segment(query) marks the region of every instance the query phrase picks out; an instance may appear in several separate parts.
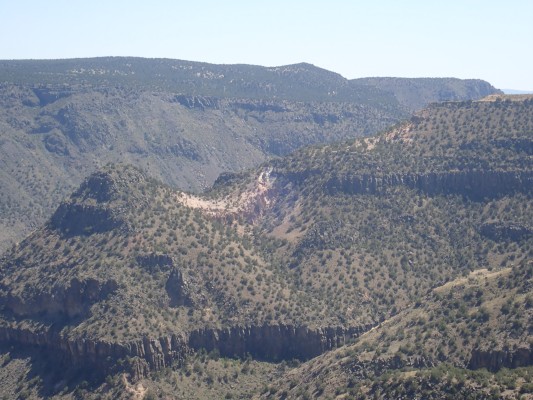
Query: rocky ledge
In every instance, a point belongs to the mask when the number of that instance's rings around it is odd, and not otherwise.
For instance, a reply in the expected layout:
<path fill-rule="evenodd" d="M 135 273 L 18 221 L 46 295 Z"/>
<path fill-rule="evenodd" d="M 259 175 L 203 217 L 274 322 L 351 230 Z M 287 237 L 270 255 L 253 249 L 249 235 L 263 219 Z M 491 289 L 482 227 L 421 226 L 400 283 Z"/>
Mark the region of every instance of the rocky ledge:
<path fill-rule="evenodd" d="M 481 225 L 480 229 L 480 233 L 484 236 L 495 241 L 506 241 L 504 240 L 519 241 L 528 238 L 533 232 L 530 228 L 517 223 L 493 222 L 488 222 Z"/>
<path fill-rule="evenodd" d="M 277 361 L 297 359 L 306 360 L 339 346 L 369 330 L 371 326 L 347 328 L 338 327 L 322 328 L 299 327 L 290 325 L 261 325 L 246 327 L 234 327 L 223 329 L 201 329 L 185 334 L 174 334 L 156 339 L 145 337 L 129 342 L 113 342 L 83 338 L 68 338 L 52 330 L 36 332 L 28 329 L 6 326 L 0 326 L 0 342 L 35 347 L 51 353 L 58 361 L 77 368 L 98 368 L 104 373 L 115 370 L 117 365 L 121 365 L 136 380 L 152 370 L 158 370 L 173 365 L 180 365 L 191 351 L 203 349 L 210 351 L 217 350 L 224 357 L 244 357 L 248 355 L 267 361 Z"/>
<path fill-rule="evenodd" d="M 489 350 L 482 350 L 476 349 L 472 351 L 471 357 L 468 366 L 471 369 L 487 368 L 486 369 L 494 372 L 504 368 L 515 368 L 533 365 L 533 347 L 519 347 L 515 349 Z"/>
<path fill-rule="evenodd" d="M 84 338 L 68 338 L 53 330 L 41 331 L 5 326 L 0 326 L 0 341 L 9 344 L 22 345 L 26 347 L 32 347 L 48 353 L 56 361 L 68 367 L 83 369 L 97 369 L 104 375 L 115 370 L 120 366 L 135 379 L 143 377 L 151 370 L 158 370 L 174 364 L 180 365 L 190 350 L 185 336 L 177 334 L 156 339 L 145 337 L 129 342 L 114 342 Z"/>
<path fill-rule="evenodd" d="M 21 293 L 14 294 L 9 292 L 4 296 L 0 296 L 0 306 L 4 310 L 18 317 L 36 317 L 41 320 L 51 320 L 60 321 L 64 318 L 70 319 L 88 315 L 91 306 L 98 301 L 105 299 L 119 287 L 115 280 L 101 281 L 90 278 L 81 281 L 75 278 L 64 284 L 58 284 L 51 288 L 49 292 L 43 291 L 32 290 L 29 286 Z"/>
<path fill-rule="evenodd" d="M 343 345 L 372 328 L 372 325 L 347 328 L 339 327 L 311 328 L 303 326 L 283 325 L 262 325 L 246 327 L 233 327 L 225 329 L 205 329 L 194 331 L 189 335 L 189 346 L 195 350 L 203 348 L 209 351 L 218 350 L 222 356 L 233 357 L 243 357 L 248 354 L 255 358 L 267 361 L 277 361 L 295 359 L 306 360 L 317 356 L 327 351 Z"/>
<path fill-rule="evenodd" d="M 49 226 L 66 236 L 91 235 L 91 234 L 108 232 L 114 229 L 123 228 L 128 231 L 127 225 L 116 210 L 103 206 L 97 205 L 73 204 L 66 201 L 61 204 L 53 215 Z"/>
<path fill-rule="evenodd" d="M 404 186 L 421 191 L 429 195 L 450 194 L 456 194 L 465 196 L 475 200 L 481 200 L 485 198 L 492 198 L 516 192 L 529 193 L 533 192 L 533 171 L 466 171 L 432 172 L 421 174 L 394 174 L 378 176 L 368 174 L 338 177 L 331 178 L 326 184 L 326 190 L 331 193 L 342 192 L 349 194 L 372 194 L 377 195 L 385 193 L 387 189 L 397 186 Z"/>

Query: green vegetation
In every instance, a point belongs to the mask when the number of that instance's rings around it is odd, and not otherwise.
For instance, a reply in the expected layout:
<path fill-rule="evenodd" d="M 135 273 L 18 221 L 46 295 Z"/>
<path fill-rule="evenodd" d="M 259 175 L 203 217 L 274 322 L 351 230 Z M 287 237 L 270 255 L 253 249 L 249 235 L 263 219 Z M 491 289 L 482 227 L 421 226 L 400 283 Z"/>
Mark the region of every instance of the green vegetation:
<path fill-rule="evenodd" d="M 63 201 L 48 223 L 5 254 L 0 267 L 0 333 L 22 343 L 44 341 L 47 347 L 58 348 L 54 341 L 67 340 L 72 354 L 84 343 L 104 343 L 90 357 L 109 374 L 108 389 L 115 390 L 146 373 L 143 368 L 162 371 L 169 377 L 152 384 L 146 383 L 146 396 L 154 396 L 183 374 L 184 398 L 195 384 L 206 397 L 217 394 L 236 396 L 236 392 L 224 392 L 218 373 L 225 360 L 197 361 L 189 354 L 203 345 L 231 357 L 253 349 L 253 338 L 261 337 L 260 347 L 271 349 L 263 358 L 279 361 L 292 359 L 291 346 L 313 349 L 299 355 L 305 360 L 317 347 L 312 337 L 324 338 L 322 352 L 350 340 L 351 344 L 309 361 L 267 383 L 262 376 L 251 380 L 242 397 L 261 385 L 260 396 L 326 398 L 345 393 L 382 397 L 430 392 L 433 386 L 442 395 L 474 396 L 527 393 L 531 351 L 533 218 L 531 141 L 533 102 L 527 98 L 516 101 L 501 100 L 434 105 L 409 122 L 377 136 L 328 146 L 307 148 L 246 173 L 223 176 L 211 191 L 202 196 L 188 195 L 158 182 L 134 167 L 110 164 L 88 178 L 70 198 Z M 255 369 L 241 359 L 239 375 Z M 441 376 L 443 384 L 435 387 L 433 375 Z M 260 364 L 269 374 L 278 367 Z M 123 384 L 117 370 L 125 373 Z M 140 346 L 148 351 L 133 353 Z M 391 386 L 379 385 L 384 378 Z M 486 367 L 491 373 L 477 373 Z"/>
<path fill-rule="evenodd" d="M 148 377 L 132 383 L 121 374 L 110 375 L 103 381 L 95 383 L 78 376 L 46 366 L 46 361 L 42 356 L 34 355 L 31 359 L 10 349 L 1 349 L 0 354 L 0 376 L 2 380 L 1 397 L 8 399 L 26 399 L 49 398 L 66 400 L 77 399 L 97 400 L 134 399 L 147 400 L 164 398 L 183 399 L 247 399 L 259 394 L 262 388 L 266 388 L 270 382 L 291 369 L 286 363 L 272 364 L 249 359 L 244 360 L 223 358 L 203 352 L 193 353 L 181 367 L 168 368 L 152 373 Z"/>
<path fill-rule="evenodd" d="M 202 190 L 210 186 L 222 171 L 243 171 L 275 156 L 282 156 L 306 145 L 334 142 L 375 134 L 409 115 L 404 104 L 399 103 L 400 93 L 380 89 L 370 83 L 349 81 L 334 73 L 306 64 L 270 68 L 244 65 L 216 65 L 175 60 L 127 58 L 96 58 L 94 59 L 1 61 L 0 66 L 0 216 L 0 253 L 44 223 L 60 201 L 79 185 L 85 177 L 107 163 L 128 163 L 141 168 L 157 179 L 183 190 Z M 423 105 L 441 98 L 439 88 L 462 99 L 478 98 L 497 91 L 485 82 L 454 81 L 451 89 L 449 79 L 420 82 L 420 93 L 428 84 L 433 94 L 424 96 Z M 461 95 L 465 90 L 473 95 L 466 97 Z"/>
<path fill-rule="evenodd" d="M 485 370 L 472 371 L 455 367 L 446 364 L 442 364 L 434 368 L 415 371 L 397 371 L 383 375 L 375 381 L 364 381 L 351 388 L 346 389 L 351 399 L 364 399 L 369 397 L 382 398 L 399 398 L 403 396 L 430 399 L 508 399 L 525 398 L 533 393 L 530 383 L 533 376 L 533 367 L 519 368 L 512 370 L 505 369 L 493 375 Z M 340 393 L 344 389 L 339 389 Z"/>
<path fill-rule="evenodd" d="M 481 270 L 435 289 L 423 299 L 359 338 L 352 344 L 317 358 L 290 372 L 291 380 L 302 383 L 292 388 L 283 377 L 277 384 L 279 392 L 294 393 L 304 390 L 317 399 L 346 394 L 351 398 L 397 398 L 403 396 L 422 398 L 517 398 L 524 394 L 531 394 L 531 335 L 526 326 L 532 318 L 533 310 L 529 303 L 533 273 L 533 263 L 528 262 L 494 272 Z"/>
<path fill-rule="evenodd" d="M 324 184 L 336 179 L 342 183 L 355 176 L 368 176 L 385 178 L 393 174 L 399 175 L 475 171 L 486 172 L 493 171 L 529 171 L 531 165 L 529 156 L 533 153 L 531 134 L 533 126 L 531 117 L 533 98 L 529 97 L 522 101 L 512 101 L 508 99 L 494 102 L 486 101 L 436 104 L 416 115 L 411 121 L 402 124 L 384 134 L 371 138 L 332 145 L 325 147 L 306 148 L 274 164 L 276 173 L 312 180 Z"/>
<path fill-rule="evenodd" d="M 497 91 L 487 83 L 482 81 L 449 79 L 403 79 L 363 78 L 349 81 L 338 74 L 304 63 L 275 67 L 265 67 L 249 65 L 220 65 L 169 59 L 147 59 L 127 57 L 104 57 L 100 58 L 55 60 L 21 60 L 1 61 L 0 74 L 4 82 L 45 86 L 68 86 L 73 87 L 89 85 L 96 87 L 123 86 L 135 89 L 144 89 L 218 98 L 230 97 L 244 99 L 269 99 L 276 98 L 293 101 L 314 102 L 332 101 L 337 102 L 352 102 L 383 107 L 398 107 L 398 99 L 412 111 L 422 107 L 433 101 L 462 100 L 484 97 Z M 417 95 L 423 95 L 424 100 L 415 107 L 410 106 Z M 42 97 L 55 98 L 62 96 L 58 93 L 49 94 L 44 93 Z"/>

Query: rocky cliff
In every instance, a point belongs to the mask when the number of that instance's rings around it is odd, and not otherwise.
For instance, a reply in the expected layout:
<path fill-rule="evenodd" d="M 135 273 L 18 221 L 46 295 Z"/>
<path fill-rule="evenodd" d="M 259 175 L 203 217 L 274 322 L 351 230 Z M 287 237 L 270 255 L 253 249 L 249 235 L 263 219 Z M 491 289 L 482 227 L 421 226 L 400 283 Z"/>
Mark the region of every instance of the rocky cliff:
<path fill-rule="evenodd" d="M 529 348 L 525 347 L 521 347 L 514 349 L 492 350 L 483 350 L 477 349 L 472 352 L 468 367 L 474 369 L 485 368 L 490 371 L 497 371 L 503 368 L 515 368 L 533 365 L 533 349 L 531 345 Z"/>
<path fill-rule="evenodd" d="M 191 351 L 203 349 L 210 351 L 216 350 L 224 357 L 245 357 L 249 355 L 255 358 L 268 361 L 277 361 L 297 359 L 306 360 L 343 345 L 368 330 L 371 326 L 347 328 L 338 327 L 318 328 L 299 327 L 287 325 L 263 325 L 246 327 L 238 326 L 222 329 L 203 329 L 184 334 L 176 334 L 156 339 L 145 337 L 127 343 L 97 340 L 86 338 L 68 338 L 51 329 L 38 331 L 16 327 L 0 326 L 0 341 L 12 344 L 37 347 L 52 354 L 59 361 L 76 368 L 98 368 L 105 372 L 109 372 L 121 365 L 134 377 L 140 378 L 149 372 L 173 365 L 180 365 Z"/>
<path fill-rule="evenodd" d="M 126 343 L 112 342 L 82 338 L 67 338 L 52 330 L 36 332 L 29 329 L 7 327 L 3 325 L 0 329 L 0 341 L 7 343 L 35 347 L 47 352 L 58 361 L 70 367 L 82 369 L 87 368 L 96 368 L 101 369 L 103 374 L 110 372 L 121 364 L 134 376 L 140 377 L 152 370 L 158 370 L 173 364 L 181 364 L 189 351 L 184 337 L 180 335 L 174 335 L 158 339 L 144 337 L 136 341 Z"/>
<path fill-rule="evenodd" d="M 314 357 L 327 351 L 340 346 L 357 337 L 373 326 L 365 326 L 349 328 L 337 327 L 315 328 L 315 329 L 303 326 L 281 325 L 261 325 L 263 326 L 239 327 L 233 327 L 225 329 L 205 329 L 192 332 L 189 337 L 189 346 L 194 349 L 218 350 L 221 355 L 231 357 L 243 357 L 249 354 L 255 358 L 270 361 L 297 359 L 306 360 Z"/>
<path fill-rule="evenodd" d="M 330 193 L 343 192 L 349 194 L 384 194 L 388 188 L 396 186 L 404 186 L 421 191 L 429 195 L 452 194 L 458 194 L 476 200 L 480 200 L 484 198 L 493 198 L 507 194 L 520 193 L 531 193 L 533 186 L 533 171 L 502 171 L 481 170 L 475 171 L 430 172 L 421 174 L 412 173 L 406 174 L 392 174 L 383 176 L 369 175 L 369 174 L 340 177 L 336 176 L 326 183 L 326 190 Z"/>
<path fill-rule="evenodd" d="M 57 229 L 66 235 L 87 235 L 106 232 L 122 227 L 127 228 L 121 218 L 109 208 L 93 205 L 70 204 L 64 201 L 59 207 L 52 217 L 50 226 Z"/>
<path fill-rule="evenodd" d="M 59 321 L 65 318 L 75 318 L 87 316 L 90 308 L 93 304 L 106 298 L 116 290 L 118 286 L 116 281 L 112 280 L 105 281 L 101 281 L 91 278 L 83 280 L 73 278 L 68 285 L 57 285 L 53 287 L 48 291 L 38 291 L 28 285 L 22 293 L 14 293 L 8 292 L 6 297 L 0 297 L 0 305 L 8 312 L 12 313 L 18 317 L 30 317 L 42 319 Z"/>
<path fill-rule="evenodd" d="M 480 228 L 480 232 L 482 235 L 495 241 L 502 241 L 509 240 L 518 242 L 529 237 L 533 232 L 529 227 L 520 224 L 514 223 L 507 223 L 500 221 L 496 222 L 488 222 L 483 224 Z"/>

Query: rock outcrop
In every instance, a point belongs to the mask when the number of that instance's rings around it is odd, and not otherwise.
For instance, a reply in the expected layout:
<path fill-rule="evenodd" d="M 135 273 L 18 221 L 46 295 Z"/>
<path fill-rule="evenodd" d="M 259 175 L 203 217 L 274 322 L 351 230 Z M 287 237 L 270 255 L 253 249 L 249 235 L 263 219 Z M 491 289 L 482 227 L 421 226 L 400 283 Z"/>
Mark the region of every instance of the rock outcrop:
<path fill-rule="evenodd" d="M 63 318 L 75 318 L 87 315 L 91 306 L 95 303 L 107 298 L 111 294 L 116 291 L 118 284 L 113 280 L 109 280 L 104 282 L 91 278 L 81 281 L 74 277 L 67 286 L 57 285 L 48 292 L 32 292 L 29 288 L 20 294 L 16 294 L 8 293 L 6 297 L 0 297 L 0 304 L 6 310 L 19 317 L 36 317 L 43 319 L 61 320 Z"/>
<path fill-rule="evenodd" d="M 167 254 L 159 253 L 154 252 L 137 256 L 136 259 L 137 263 L 142 267 L 150 271 L 169 269 L 175 265 L 171 256 Z"/>
<path fill-rule="evenodd" d="M 194 96 L 180 95 L 176 95 L 173 100 L 178 103 L 190 109 L 197 109 L 204 110 L 208 108 L 213 109 L 218 109 L 218 99 L 212 97 L 204 96 Z"/>
<path fill-rule="evenodd" d="M 533 233 L 531 229 L 516 223 L 492 222 L 488 222 L 481 225 L 480 229 L 480 233 L 484 236 L 495 241 L 503 241 L 508 240 L 515 241 L 519 241 L 528 237 Z"/>
<path fill-rule="evenodd" d="M 486 198 L 492 198 L 517 192 L 530 193 L 533 189 L 533 171 L 501 171 L 481 170 L 479 171 L 466 171 L 432 172 L 421 174 L 393 174 L 378 176 L 368 174 L 338 177 L 334 177 L 326 183 L 326 190 L 331 193 L 342 192 L 350 194 L 383 194 L 388 188 L 396 186 L 404 186 L 421 191 L 429 195 L 448 194 L 459 194 L 477 201 Z"/>
<path fill-rule="evenodd" d="M 178 268 L 174 268 L 171 272 L 167 281 L 165 287 L 167 293 L 170 298 L 170 307 L 187 306 L 191 306 L 193 302 L 190 296 L 190 291 L 188 283 L 184 280 L 182 272 Z"/>
<path fill-rule="evenodd" d="M 255 358 L 270 361 L 277 361 L 295 359 L 307 360 L 344 344 L 349 340 L 357 337 L 372 327 L 364 326 L 352 328 L 335 327 L 319 328 L 314 329 L 303 326 L 281 325 L 260 325 L 262 326 L 238 327 L 233 327 L 225 329 L 205 329 L 192 332 L 189 336 L 189 346 L 194 349 L 218 350 L 221 355 L 229 357 L 243 357 L 248 354 Z"/>
<path fill-rule="evenodd" d="M 348 328 L 335 327 L 314 329 L 287 325 L 263 325 L 246 327 L 233 327 L 225 329 L 203 329 L 184 334 L 174 334 L 156 339 L 146 337 L 130 342 L 113 342 L 83 338 L 68 338 L 52 330 L 35 332 L 31 330 L 5 326 L 0 326 L 0 342 L 37 347 L 52 354 L 60 361 L 75 367 L 99 368 L 105 374 L 120 364 L 134 377 L 140 378 L 151 370 L 159 370 L 170 365 L 180 365 L 192 350 L 204 349 L 208 351 L 217 349 L 223 357 L 244 357 L 249 354 L 259 359 L 271 361 L 291 360 L 295 358 L 305 360 L 342 345 L 368 330 L 371 326 Z"/>
<path fill-rule="evenodd" d="M 52 330 L 37 332 L 30 330 L 0 326 L 0 341 L 8 343 L 37 347 L 41 350 L 48 352 L 60 362 L 78 368 L 99 368 L 104 373 L 111 371 L 118 364 L 122 364 L 127 367 L 126 361 L 134 359 L 129 366 L 134 368 L 132 375 L 146 374 L 150 370 L 158 370 L 173 364 L 181 364 L 189 351 L 184 335 L 173 335 L 156 339 L 145 337 L 135 341 L 123 343 L 83 338 L 68 338 Z M 117 363 L 120 359 L 123 363 Z"/>
<path fill-rule="evenodd" d="M 63 202 L 58 208 L 51 218 L 51 227 L 58 230 L 63 234 L 68 236 L 85 235 L 107 232 L 118 228 L 125 227 L 124 221 L 111 209 L 104 206 L 83 204 L 74 204 L 67 202 Z"/>
<path fill-rule="evenodd" d="M 419 356 L 401 356 L 397 355 L 389 358 L 378 358 L 374 360 L 366 361 L 362 361 L 356 358 L 347 365 L 350 375 L 354 380 L 359 379 L 363 379 L 373 374 L 376 375 L 381 375 L 384 371 L 391 370 L 396 370 L 404 368 L 431 368 L 437 364 L 434 360 L 429 357 Z"/>
<path fill-rule="evenodd" d="M 130 227 L 124 215 L 126 208 L 141 207 L 144 203 L 143 195 L 140 189 L 147 180 L 146 176 L 140 171 L 131 167 L 124 167 L 116 170 L 102 171 L 90 175 L 71 196 L 69 199 L 63 201 L 52 216 L 48 226 L 66 236 L 87 235 L 106 232 L 117 229 L 123 232 L 129 231 Z"/>
<path fill-rule="evenodd" d="M 515 368 L 533 365 L 533 349 L 530 345 L 529 349 L 525 347 L 520 347 L 512 350 L 508 349 L 496 350 L 484 350 L 476 349 L 472 351 L 470 360 L 467 366 L 471 369 L 485 368 L 490 371 L 497 371 L 503 368 Z"/>

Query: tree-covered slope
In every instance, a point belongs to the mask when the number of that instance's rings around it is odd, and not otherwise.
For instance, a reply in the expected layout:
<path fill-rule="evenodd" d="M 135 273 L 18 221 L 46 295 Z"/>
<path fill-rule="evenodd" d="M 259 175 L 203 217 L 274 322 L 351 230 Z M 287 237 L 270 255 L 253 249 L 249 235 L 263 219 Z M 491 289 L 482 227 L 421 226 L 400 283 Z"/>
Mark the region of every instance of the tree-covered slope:
<path fill-rule="evenodd" d="M 496 271 L 479 270 L 434 289 L 423 299 L 359 338 L 356 342 L 308 362 L 290 372 L 272 386 L 263 396 L 270 398 L 329 398 L 337 396 L 361 399 L 370 397 L 381 398 L 398 398 L 405 396 L 412 398 L 522 398 L 533 393 L 531 384 L 533 355 L 531 325 L 533 309 L 533 295 L 532 291 L 533 265 L 530 260 Z"/>
<path fill-rule="evenodd" d="M 243 171 L 270 158 L 287 154 L 305 145 L 333 142 L 373 134 L 408 116 L 408 109 L 392 94 L 371 85 L 349 81 L 337 74 L 306 64 L 270 68 L 246 65 L 217 65 L 176 60 L 128 58 L 97 58 L 93 59 L 0 61 L 0 211 L 0 252 L 44 222 L 51 214 L 55 206 L 89 174 L 109 162 L 123 162 L 139 166 L 167 184 L 187 190 L 201 190 L 209 187 L 222 171 Z M 425 95 L 424 104 L 439 98 Z M 470 86 L 469 82 L 457 81 L 457 87 Z M 472 99 L 482 94 L 474 91 Z"/>
<path fill-rule="evenodd" d="M 531 134 L 533 103 L 528 99 L 507 97 L 492 101 L 449 103 L 432 106 L 409 121 L 377 136 L 330 145 L 305 148 L 244 173 L 222 175 L 211 190 L 202 195 L 181 192 L 154 180 L 136 168 L 110 165 L 90 176 L 70 198 L 63 201 L 47 224 L 6 253 L 0 265 L 1 340 L 21 348 L 38 348 L 52 353 L 68 366 L 90 365 L 111 376 L 124 370 L 132 381 L 166 368 L 181 368 L 192 352 L 202 349 L 227 357 L 236 356 L 272 361 L 305 360 L 355 340 L 353 360 L 373 362 L 375 354 L 383 355 L 382 367 L 402 353 L 406 360 L 423 360 L 429 369 L 446 361 L 455 368 L 519 367 L 511 362 L 485 365 L 487 348 L 494 354 L 493 341 L 509 349 L 526 349 L 530 339 L 530 270 L 533 229 Z M 367 348 L 358 339 L 362 334 L 378 343 Z M 278 394 L 295 389 L 283 386 Z M 446 338 L 440 330 L 447 324 Z M 407 343 L 420 343 L 413 350 Z"/>

